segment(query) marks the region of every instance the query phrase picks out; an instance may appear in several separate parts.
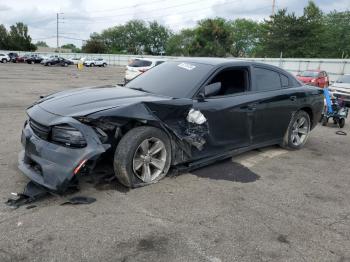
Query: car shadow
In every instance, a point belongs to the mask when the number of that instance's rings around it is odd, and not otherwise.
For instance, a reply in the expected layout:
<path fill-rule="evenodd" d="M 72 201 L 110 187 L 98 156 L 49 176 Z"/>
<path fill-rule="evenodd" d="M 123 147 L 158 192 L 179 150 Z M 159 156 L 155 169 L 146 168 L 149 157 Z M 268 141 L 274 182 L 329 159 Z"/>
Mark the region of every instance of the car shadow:
<path fill-rule="evenodd" d="M 238 163 L 232 162 L 230 158 L 227 160 L 221 161 L 212 165 L 195 170 L 191 172 L 191 174 L 199 177 L 212 179 L 217 180 L 224 180 L 228 181 L 244 183 L 248 183 L 253 182 L 259 179 L 261 177 L 246 167 Z"/>

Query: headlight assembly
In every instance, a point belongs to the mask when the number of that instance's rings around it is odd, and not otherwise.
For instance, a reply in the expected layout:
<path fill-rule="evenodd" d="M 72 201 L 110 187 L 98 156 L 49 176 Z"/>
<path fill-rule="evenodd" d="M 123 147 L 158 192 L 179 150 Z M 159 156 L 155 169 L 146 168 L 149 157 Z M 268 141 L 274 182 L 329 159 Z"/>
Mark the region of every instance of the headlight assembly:
<path fill-rule="evenodd" d="M 67 125 L 61 125 L 59 126 L 55 126 L 52 128 L 51 139 L 54 142 L 70 147 L 74 147 L 81 148 L 86 146 L 86 141 L 81 132 L 75 128 Z"/>

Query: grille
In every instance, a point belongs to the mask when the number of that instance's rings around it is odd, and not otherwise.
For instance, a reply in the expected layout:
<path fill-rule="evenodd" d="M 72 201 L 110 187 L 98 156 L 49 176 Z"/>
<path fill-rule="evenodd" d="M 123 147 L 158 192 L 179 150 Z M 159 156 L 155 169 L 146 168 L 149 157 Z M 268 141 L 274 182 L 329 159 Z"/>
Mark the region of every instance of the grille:
<path fill-rule="evenodd" d="M 36 135 L 42 139 L 47 140 L 48 140 L 49 135 L 50 131 L 50 127 L 45 126 L 31 119 L 29 120 L 29 124 L 31 128 Z"/>

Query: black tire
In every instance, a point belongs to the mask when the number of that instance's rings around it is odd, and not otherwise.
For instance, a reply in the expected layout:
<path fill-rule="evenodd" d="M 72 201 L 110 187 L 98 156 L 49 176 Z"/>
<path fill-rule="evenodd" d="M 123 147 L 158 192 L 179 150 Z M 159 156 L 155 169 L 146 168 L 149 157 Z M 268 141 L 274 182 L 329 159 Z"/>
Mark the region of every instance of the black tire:
<path fill-rule="evenodd" d="M 101 66 L 106 67 L 108 65 L 105 63 Z"/>
<path fill-rule="evenodd" d="M 31 61 L 31 64 L 35 64 L 35 62 L 33 61 Z"/>
<path fill-rule="evenodd" d="M 156 183 L 166 175 L 170 167 L 171 161 L 171 144 L 167 135 L 161 130 L 157 128 L 148 126 L 143 126 L 132 129 L 122 137 L 116 149 L 114 157 L 114 168 L 115 174 L 121 184 L 125 186 L 130 188 L 134 188 L 151 184 Z M 163 170 L 161 174 L 152 181 L 147 183 L 143 181 L 137 176 L 135 174 L 133 170 L 133 165 L 132 163 L 135 155 L 141 143 L 145 140 L 151 138 L 155 138 L 160 140 L 164 144 L 166 152 L 166 156 L 165 165 Z"/>
<path fill-rule="evenodd" d="M 323 115 L 322 122 L 322 126 L 327 126 L 328 121 L 328 117 L 324 116 Z"/>
<path fill-rule="evenodd" d="M 305 144 L 308 138 L 310 132 L 311 124 L 310 118 L 307 112 L 300 110 L 295 113 L 292 118 L 286 132 L 283 140 L 282 147 L 289 149 L 297 150 L 302 148 Z M 294 133 L 293 131 L 295 123 L 301 118 L 305 118 L 307 128 L 305 128 L 307 131 L 305 135 L 305 138 L 302 139 L 302 143 L 301 143 L 297 145 L 293 143 L 293 137 Z"/>
<path fill-rule="evenodd" d="M 5 59 L 0 60 L 3 62 L 1 63 L 7 63 L 7 60 Z"/>
<path fill-rule="evenodd" d="M 51 63 L 47 63 L 47 66 L 51 66 Z"/>
<path fill-rule="evenodd" d="M 68 63 L 64 63 L 63 66 L 66 67 L 68 66 Z"/>
<path fill-rule="evenodd" d="M 338 124 L 340 128 L 343 128 L 345 125 L 345 118 L 341 118 L 338 120 Z"/>
<path fill-rule="evenodd" d="M 90 67 L 94 67 L 95 65 L 96 64 L 92 63 L 91 62 Z"/>

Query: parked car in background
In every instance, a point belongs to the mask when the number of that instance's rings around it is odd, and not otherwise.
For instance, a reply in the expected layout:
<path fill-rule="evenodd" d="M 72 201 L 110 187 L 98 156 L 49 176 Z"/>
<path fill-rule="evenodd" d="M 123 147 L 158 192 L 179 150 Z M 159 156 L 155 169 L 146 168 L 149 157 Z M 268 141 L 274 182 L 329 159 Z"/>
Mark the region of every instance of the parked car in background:
<path fill-rule="evenodd" d="M 83 64 L 85 65 L 83 66 L 92 67 L 97 66 L 101 67 L 105 67 L 107 66 L 107 62 L 102 58 L 94 58 L 90 59 L 86 59 Z"/>
<path fill-rule="evenodd" d="M 57 58 L 60 56 L 56 55 L 52 56 L 54 55 L 47 57 L 49 56 L 43 56 L 43 61 L 42 59 L 41 64 L 43 64 L 43 66 L 46 62 L 55 58 Z"/>
<path fill-rule="evenodd" d="M 28 59 L 27 57 L 26 61 L 29 64 L 41 63 L 41 62 L 43 59 L 44 58 L 36 54 L 31 55 Z"/>
<path fill-rule="evenodd" d="M 43 64 L 46 66 L 64 66 L 73 65 L 73 62 L 67 59 L 60 57 L 53 57 L 53 58 L 46 60 Z"/>
<path fill-rule="evenodd" d="M 10 62 L 11 59 L 10 58 L 7 54 L 1 53 L 0 54 L 0 62 L 5 63 Z"/>
<path fill-rule="evenodd" d="M 10 56 L 10 61 L 12 62 L 16 62 L 16 60 L 18 56 L 18 54 L 13 52 L 9 52 L 11 53 L 8 53 L 9 58 Z"/>
<path fill-rule="evenodd" d="M 75 63 L 75 65 L 79 63 L 84 63 L 85 59 L 85 57 L 79 58 L 81 57 L 75 57 L 73 58 L 67 59 L 73 62 L 74 65 Z"/>
<path fill-rule="evenodd" d="M 198 168 L 249 150 L 276 144 L 292 149 L 299 149 L 304 146 L 312 130 L 317 124 L 323 108 L 323 92 L 318 88 L 304 86 L 285 70 L 267 64 L 218 58 L 182 58 L 164 63 L 148 71 L 131 81 L 124 87 L 108 86 L 67 90 L 42 98 L 27 109 L 28 119 L 24 124 L 21 140 L 24 148 L 19 157 L 19 169 L 34 182 L 52 190 L 61 192 L 68 188 L 70 183 L 81 175 L 92 171 L 97 161 L 104 157 L 114 157 L 114 172 L 120 183 L 127 187 L 134 188 L 155 183 L 166 176 L 170 167 Z"/>
<path fill-rule="evenodd" d="M 129 64 L 126 66 L 126 70 L 124 80 L 125 85 L 127 83 L 139 75 L 156 66 L 166 61 L 161 59 L 141 58 L 137 58 L 132 60 L 131 60 Z"/>
<path fill-rule="evenodd" d="M 339 98 L 344 101 L 347 106 L 350 107 L 350 74 L 346 74 L 344 75 L 339 77 L 329 88 L 330 92 L 335 96 Z"/>
<path fill-rule="evenodd" d="M 297 78 L 302 82 L 308 85 L 311 85 L 323 88 L 329 86 L 329 79 L 328 75 L 325 71 L 319 70 L 306 70 L 297 75 Z"/>
<path fill-rule="evenodd" d="M 26 54 L 24 55 L 18 56 L 16 59 L 16 63 L 19 63 L 26 62 L 27 59 L 30 58 L 30 55 Z"/>

